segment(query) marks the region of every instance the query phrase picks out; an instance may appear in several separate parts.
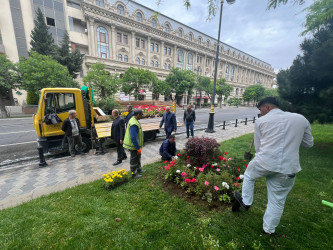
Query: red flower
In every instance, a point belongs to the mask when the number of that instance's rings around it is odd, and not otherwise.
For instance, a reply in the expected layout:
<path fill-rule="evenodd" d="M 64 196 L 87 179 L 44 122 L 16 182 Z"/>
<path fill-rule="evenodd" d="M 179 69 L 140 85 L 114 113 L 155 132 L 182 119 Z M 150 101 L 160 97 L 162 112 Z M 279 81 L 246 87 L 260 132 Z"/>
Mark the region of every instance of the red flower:
<path fill-rule="evenodd" d="M 224 159 L 222 160 L 226 162 L 228 160 L 226 158 L 222 158 Z"/>
<path fill-rule="evenodd" d="M 248 164 L 246 164 L 246 169 L 248 166 Z"/>
<path fill-rule="evenodd" d="M 211 165 L 210 168 L 213 168 L 215 166 Z"/>
<path fill-rule="evenodd" d="M 237 171 L 239 172 L 240 171 L 240 167 L 237 167 Z"/>
<path fill-rule="evenodd" d="M 185 183 L 190 183 L 191 181 L 191 179 L 185 179 L 185 181 L 184 179 Z"/>
<path fill-rule="evenodd" d="M 239 178 L 241 177 L 236 177 L 237 180 L 241 179 Z"/>
<path fill-rule="evenodd" d="M 168 166 L 163 167 L 167 170 L 170 170 L 170 167 Z"/>
<path fill-rule="evenodd" d="M 167 160 L 163 162 L 165 163 L 169 162 L 167 161 Z"/>
<path fill-rule="evenodd" d="M 180 153 L 176 155 L 178 155 L 180 158 L 181 154 Z"/>
<path fill-rule="evenodd" d="M 187 156 L 187 159 L 190 159 L 190 156 Z"/>
<path fill-rule="evenodd" d="M 218 157 L 221 162 L 224 158 L 221 156 Z"/>
<path fill-rule="evenodd" d="M 239 185 L 239 183 L 236 183 L 237 188 Z"/>
<path fill-rule="evenodd" d="M 194 178 L 190 181 L 195 182 L 196 182 L 198 181 Z"/>
<path fill-rule="evenodd" d="M 224 155 L 228 155 L 228 153 L 226 152 L 224 152 Z"/>

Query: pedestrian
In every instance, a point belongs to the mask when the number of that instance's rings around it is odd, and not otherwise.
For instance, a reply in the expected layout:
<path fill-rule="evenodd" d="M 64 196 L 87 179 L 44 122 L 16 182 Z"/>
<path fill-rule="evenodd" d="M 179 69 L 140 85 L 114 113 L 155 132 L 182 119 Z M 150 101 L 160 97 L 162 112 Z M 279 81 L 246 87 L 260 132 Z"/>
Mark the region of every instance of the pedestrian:
<path fill-rule="evenodd" d="M 174 113 L 170 111 L 170 107 L 168 106 L 167 106 L 162 118 L 162 119 L 160 123 L 159 130 L 162 128 L 164 122 L 165 126 L 164 127 L 166 135 L 166 139 L 168 139 L 172 132 L 176 132 L 177 130 L 177 124 L 176 117 Z"/>
<path fill-rule="evenodd" d="M 164 140 L 159 150 L 160 154 L 163 157 L 161 158 L 163 161 L 167 160 L 171 160 L 173 156 L 175 156 L 177 151 L 176 146 L 175 137 L 174 135 L 170 135 L 168 139 Z"/>
<path fill-rule="evenodd" d="M 263 228 L 264 232 L 267 236 L 271 236 L 274 232 L 279 223 L 283 212 L 285 201 L 295 182 L 296 175 L 301 169 L 299 161 L 299 151 L 300 145 L 308 148 L 313 146 L 313 139 L 310 125 L 307 119 L 300 114 L 285 112 L 279 109 L 278 101 L 272 97 L 267 97 L 258 103 L 257 107 L 260 110 L 261 116 L 255 123 L 255 131 L 254 140 L 256 152 L 255 157 L 249 164 L 244 174 L 242 190 L 242 194 L 235 191 L 234 193 L 236 201 L 233 206 L 233 211 L 237 211 L 241 207 L 247 211 L 253 203 L 254 184 L 257 178 L 266 177 L 266 181 L 268 196 L 268 201 L 266 210 L 263 219 Z"/>
<path fill-rule="evenodd" d="M 134 108 L 130 105 L 127 106 L 127 111 L 128 113 L 125 119 L 125 121 L 126 127 L 129 121 L 132 117 L 134 113 L 133 109 Z"/>
<path fill-rule="evenodd" d="M 65 133 L 69 146 L 69 151 L 71 156 L 75 158 L 75 147 L 76 143 L 78 146 L 77 150 L 77 154 L 82 154 L 82 138 L 80 134 L 80 122 L 77 116 L 76 110 L 69 110 L 68 115 L 70 116 L 64 120 L 62 125 L 62 129 Z"/>
<path fill-rule="evenodd" d="M 124 148 L 128 149 L 130 152 L 130 168 L 132 173 L 132 177 L 137 178 L 143 177 L 138 173 L 144 173 L 145 171 L 146 170 L 142 170 L 141 163 L 141 156 L 143 144 L 143 133 L 141 125 L 139 121 L 142 117 L 143 113 L 141 109 L 137 109 L 136 111 L 135 109 L 133 116 L 129 121 L 126 130 L 124 141 Z"/>
<path fill-rule="evenodd" d="M 115 141 L 117 149 L 117 160 L 113 165 L 115 166 L 121 164 L 123 159 L 124 160 L 128 158 L 124 150 L 123 145 L 125 133 L 125 122 L 121 115 L 119 114 L 119 110 L 115 109 L 112 111 L 112 115 L 115 119 L 112 124 L 111 133 L 111 138 Z"/>
<path fill-rule="evenodd" d="M 196 118 L 195 115 L 195 111 L 193 110 L 192 109 L 191 105 L 187 105 L 187 109 L 184 112 L 184 119 L 183 117 L 184 122 L 186 125 L 186 129 L 187 137 L 185 138 L 189 138 L 189 130 L 191 130 L 191 136 L 194 137 L 194 131 L 193 129 Z"/>

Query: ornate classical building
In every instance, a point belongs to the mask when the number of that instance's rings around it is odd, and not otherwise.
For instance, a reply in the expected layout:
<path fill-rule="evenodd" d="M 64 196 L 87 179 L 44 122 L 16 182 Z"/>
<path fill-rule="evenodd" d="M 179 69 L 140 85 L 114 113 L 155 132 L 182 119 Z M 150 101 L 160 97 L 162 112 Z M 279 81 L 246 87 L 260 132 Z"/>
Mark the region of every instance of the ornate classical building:
<path fill-rule="evenodd" d="M 122 74 L 130 67 L 140 67 L 154 72 L 158 78 L 163 79 L 170 73 L 171 68 L 176 67 L 191 70 L 202 76 L 207 76 L 213 79 L 214 74 L 217 40 L 197 30 L 161 14 L 156 15 L 155 11 L 131 0 L 122 1 L 108 0 L 16 0 L 12 2 L 19 2 L 27 8 L 29 1 L 31 13 L 25 13 L 21 14 L 25 28 L 25 45 L 25 50 L 21 48 L 16 50 L 24 55 L 30 43 L 30 34 L 33 24 L 34 10 L 40 7 L 44 13 L 51 32 L 57 42 L 60 42 L 64 31 L 68 31 L 72 44 L 72 49 L 78 48 L 85 55 L 82 76 L 85 75 L 91 65 L 97 62 L 102 62 L 110 72 Z M 233 96 L 241 97 L 245 88 L 250 85 L 260 83 L 267 88 L 271 88 L 274 83 L 275 74 L 271 65 L 257 58 L 221 42 L 217 78 L 225 78 L 234 88 Z M 182 102 L 196 103 L 195 94 L 193 99 L 188 100 L 185 94 Z M 146 99 L 153 98 L 147 87 L 145 91 Z M 161 95 L 160 100 L 165 99 Z M 12 35 L 12 40 L 16 37 Z M 17 40 L 21 36 L 16 36 Z"/>

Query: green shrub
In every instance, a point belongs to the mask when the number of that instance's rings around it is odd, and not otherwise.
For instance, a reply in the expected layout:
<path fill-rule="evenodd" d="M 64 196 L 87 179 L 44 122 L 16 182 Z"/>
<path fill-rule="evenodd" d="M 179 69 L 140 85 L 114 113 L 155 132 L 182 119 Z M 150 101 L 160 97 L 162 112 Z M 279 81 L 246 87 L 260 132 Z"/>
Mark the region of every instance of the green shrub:
<path fill-rule="evenodd" d="M 39 95 L 36 93 L 32 91 L 28 91 L 27 93 L 27 97 L 26 102 L 28 105 L 38 105 L 39 99 Z"/>

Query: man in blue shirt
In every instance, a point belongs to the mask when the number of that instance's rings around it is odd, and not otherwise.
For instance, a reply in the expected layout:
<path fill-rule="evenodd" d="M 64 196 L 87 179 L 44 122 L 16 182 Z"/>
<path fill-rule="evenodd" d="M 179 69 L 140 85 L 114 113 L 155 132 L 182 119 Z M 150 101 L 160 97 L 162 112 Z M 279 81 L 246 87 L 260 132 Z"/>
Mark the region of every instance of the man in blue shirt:
<path fill-rule="evenodd" d="M 174 113 L 170 111 L 170 107 L 166 107 L 166 111 L 163 115 L 162 119 L 160 123 L 159 130 L 163 125 L 163 123 L 165 123 L 165 127 L 164 127 L 166 135 L 166 139 L 168 139 L 172 132 L 176 132 L 177 128 L 177 126 L 176 117 Z"/>
<path fill-rule="evenodd" d="M 159 151 L 163 161 L 167 160 L 171 160 L 172 156 L 175 156 L 177 151 L 176 146 L 175 140 L 175 136 L 174 135 L 170 135 L 169 138 L 164 141 L 161 146 Z"/>

